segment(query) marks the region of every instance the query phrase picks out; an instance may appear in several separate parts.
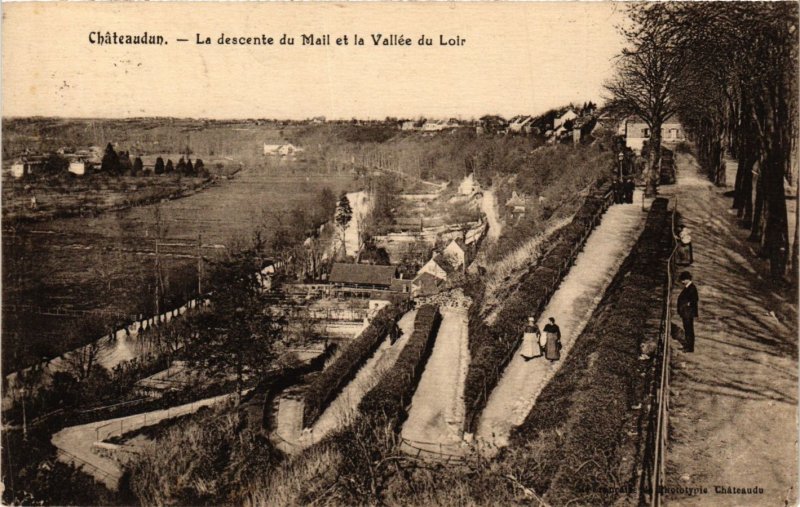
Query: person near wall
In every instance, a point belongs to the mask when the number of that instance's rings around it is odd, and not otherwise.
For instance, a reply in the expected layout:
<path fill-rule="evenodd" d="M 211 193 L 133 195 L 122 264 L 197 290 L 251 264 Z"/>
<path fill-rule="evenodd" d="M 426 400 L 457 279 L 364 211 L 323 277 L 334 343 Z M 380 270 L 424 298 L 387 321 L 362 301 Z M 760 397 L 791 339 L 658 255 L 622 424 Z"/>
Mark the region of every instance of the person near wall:
<path fill-rule="evenodd" d="M 692 280 L 692 274 L 685 270 L 679 277 L 680 283 L 685 287 L 678 296 L 677 305 L 677 311 L 682 320 L 685 337 L 685 341 L 683 350 L 688 353 L 694 352 L 694 344 L 695 340 L 694 327 L 694 319 L 698 317 L 698 308 L 699 298 L 697 289 Z"/>
<path fill-rule="evenodd" d="M 681 226 L 679 232 L 679 244 L 681 251 L 682 264 L 687 265 L 691 265 L 693 262 L 693 257 L 692 240 L 690 231 L 686 226 Z"/>
<path fill-rule="evenodd" d="M 534 317 L 529 317 L 528 322 L 524 329 L 523 340 L 523 351 L 521 355 L 526 362 L 543 355 L 541 342 L 542 334 L 535 322 Z"/>
<path fill-rule="evenodd" d="M 559 326 L 555 322 L 554 318 L 550 316 L 548 324 L 544 328 L 544 332 L 546 336 L 545 354 L 546 358 L 552 362 L 560 359 L 560 354 L 562 346 L 561 341 L 561 334 Z"/>

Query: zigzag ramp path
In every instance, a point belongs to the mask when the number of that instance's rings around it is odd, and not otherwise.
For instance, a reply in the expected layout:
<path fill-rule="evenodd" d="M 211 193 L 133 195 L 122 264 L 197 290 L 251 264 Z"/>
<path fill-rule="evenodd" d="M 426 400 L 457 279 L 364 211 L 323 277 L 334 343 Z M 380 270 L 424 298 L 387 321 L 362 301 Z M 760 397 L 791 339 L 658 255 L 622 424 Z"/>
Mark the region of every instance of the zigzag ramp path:
<path fill-rule="evenodd" d="M 455 454 L 459 452 L 462 441 L 465 410 L 463 392 L 469 360 L 468 341 L 468 321 L 466 308 L 441 307 L 442 321 L 436 338 L 434 347 L 413 397 L 411 407 L 401 432 L 407 451 L 413 453 L 417 450 Z"/>
<path fill-rule="evenodd" d="M 349 382 L 309 430 L 302 430 L 302 418 L 303 408 L 302 401 L 289 398 L 280 398 L 276 425 L 277 446 L 288 453 L 297 452 L 319 441 L 328 434 L 350 422 L 357 413 L 358 404 L 365 394 L 375 386 L 384 372 L 391 368 L 413 332 L 417 310 L 413 310 L 403 315 L 397 323 L 402 335 L 393 343 L 387 338 L 359 370 L 353 380 Z"/>
<path fill-rule="evenodd" d="M 538 320 L 539 327 L 543 328 L 549 317 L 554 317 L 561 330 L 563 347 L 560 361 L 551 363 L 543 357 L 527 362 L 520 356 L 522 350 L 517 350 L 491 395 L 478 423 L 475 441 L 490 454 L 507 445 L 512 429 L 521 424 L 533 407 L 540 392 L 558 370 L 577 338 L 581 334 L 611 281 L 641 233 L 646 215 L 639 204 L 618 204 L 610 207 L 597 228 L 593 231 L 571 269 L 558 288 Z M 641 202 L 641 194 L 637 191 L 634 203 Z"/>

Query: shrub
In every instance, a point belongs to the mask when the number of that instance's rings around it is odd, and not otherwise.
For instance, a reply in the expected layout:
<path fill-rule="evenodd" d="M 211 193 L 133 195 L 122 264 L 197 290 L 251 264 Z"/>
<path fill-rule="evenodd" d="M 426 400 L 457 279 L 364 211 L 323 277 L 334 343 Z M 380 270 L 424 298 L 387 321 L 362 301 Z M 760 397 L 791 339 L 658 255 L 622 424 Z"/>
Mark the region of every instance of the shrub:
<path fill-rule="evenodd" d="M 224 407 L 218 407 L 213 414 L 201 413 L 178 422 L 158 441 L 148 444 L 129 466 L 129 474 L 124 477 L 120 488 L 129 487 L 142 505 L 211 505 L 241 505 L 244 499 L 238 485 L 257 481 L 280 461 L 280 457 L 267 440 L 261 437 L 255 428 L 247 428 L 239 412 L 231 412 Z"/>
<path fill-rule="evenodd" d="M 306 390 L 303 413 L 303 427 L 308 427 L 312 425 L 341 391 L 357 374 L 358 370 L 369 357 L 373 355 L 382 341 L 394 328 L 397 319 L 402 312 L 402 308 L 393 304 L 380 310 L 367 327 L 360 335 L 343 349 L 341 353 L 328 368 L 322 371 Z"/>
<path fill-rule="evenodd" d="M 364 396 L 359 405 L 359 410 L 367 417 L 377 420 L 391 421 L 395 427 L 400 424 L 405 417 L 405 409 L 410 402 L 416 389 L 418 381 L 433 347 L 434 340 L 441 322 L 441 316 L 437 307 L 430 305 L 423 305 L 417 312 L 413 333 L 391 369 L 384 376 L 375 387 Z"/>

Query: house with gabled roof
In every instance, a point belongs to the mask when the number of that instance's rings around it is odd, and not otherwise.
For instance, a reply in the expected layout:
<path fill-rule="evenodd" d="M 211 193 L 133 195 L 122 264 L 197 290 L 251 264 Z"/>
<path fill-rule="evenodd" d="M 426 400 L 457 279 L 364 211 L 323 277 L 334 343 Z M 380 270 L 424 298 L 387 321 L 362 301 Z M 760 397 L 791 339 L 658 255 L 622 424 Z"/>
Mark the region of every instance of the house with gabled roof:
<path fill-rule="evenodd" d="M 513 117 L 508 126 L 508 131 L 512 133 L 530 133 L 534 120 L 533 116 L 527 115 Z"/>
<path fill-rule="evenodd" d="M 524 215 L 527 206 L 526 199 L 515 191 L 512 191 L 512 196 L 506 201 L 505 205 L 507 210 L 511 215 L 512 217 L 516 217 Z"/>
<path fill-rule="evenodd" d="M 560 116 L 554 119 L 553 129 L 556 131 L 568 121 L 576 119 L 578 115 L 574 110 L 570 108 Z"/>
<path fill-rule="evenodd" d="M 431 295 L 438 293 L 441 289 L 445 281 L 445 280 L 438 278 L 430 273 L 424 272 L 413 279 L 411 287 L 411 293 L 413 297 L 417 297 Z"/>
<path fill-rule="evenodd" d="M 448 274 L 453 271 L 452 267 L 441 258 L 438 253 L 435 253 L 427 263 L 423 265 L 417 273 L 415 279 L 422 274 L 427 273 L 441 280 L 447 280 Z"/>
<path fill-rule="evenodd" d="M 442 253 L 443 258 L 447 261 L 447 263 L 455 269 L 464 269 L 468 261 L 468 248 L 462 239 L 458 238 L 451 241 L 445 248 Z"/>

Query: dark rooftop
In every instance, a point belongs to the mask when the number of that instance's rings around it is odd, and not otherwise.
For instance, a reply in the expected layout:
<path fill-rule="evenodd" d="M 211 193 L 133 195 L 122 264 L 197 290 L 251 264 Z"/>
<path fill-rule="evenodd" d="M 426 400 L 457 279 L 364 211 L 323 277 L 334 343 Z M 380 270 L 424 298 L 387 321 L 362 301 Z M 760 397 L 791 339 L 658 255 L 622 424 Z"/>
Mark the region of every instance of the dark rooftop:
<path fill-rule="evenodd" d="M 329 279 L 333 283 L 341 283 L 361 285 L 370 285 L 391 286 L 392 282 L 396 275 L 397 267 L 388 265 L 351 264 L 341 263 L 334 263 Z"/>

